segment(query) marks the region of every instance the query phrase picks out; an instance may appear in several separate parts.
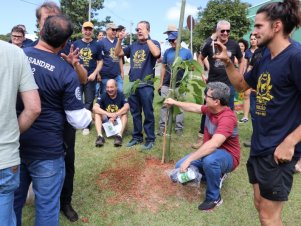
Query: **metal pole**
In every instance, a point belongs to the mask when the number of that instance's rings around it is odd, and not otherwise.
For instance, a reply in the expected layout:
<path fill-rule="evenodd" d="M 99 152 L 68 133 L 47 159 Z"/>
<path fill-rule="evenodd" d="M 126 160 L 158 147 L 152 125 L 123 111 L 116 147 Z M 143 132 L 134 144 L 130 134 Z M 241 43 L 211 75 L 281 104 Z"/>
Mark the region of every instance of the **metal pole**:
<path fill-rule="evenodd" d="M 190 27 L 191 25 L 190 30 L 190 47 L 192 56 L 193 56 L 193 52 L 192 41 L 192 32 L 193 34 L 192 29 L 193 31 L 192 25 L 193 27 L 192 20 L 192 16 L 190 16 Z"/>
<path fill-rule="evenodd" d="M 91 21 L 91 0 L 89 0 L 89 8 L 88 17 L 88 21 Z"/>

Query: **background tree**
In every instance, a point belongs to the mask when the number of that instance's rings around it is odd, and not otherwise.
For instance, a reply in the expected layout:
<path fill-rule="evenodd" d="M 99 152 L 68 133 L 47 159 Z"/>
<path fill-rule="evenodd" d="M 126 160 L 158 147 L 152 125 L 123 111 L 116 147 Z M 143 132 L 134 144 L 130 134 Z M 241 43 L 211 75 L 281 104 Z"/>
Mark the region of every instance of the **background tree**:
<path fill-rule="evenodd" d="M 237 40 L 243 36 L 249 29 L 251 23 L 247 16 L 247 9 L 250 5 L 248 3 L 244 3 L 239 0 L 210 0 L 207 4 L 206 9 L 199 8 L 198 19 L 199 23 L 197 23 L 195 28 L 193 32 L 194 32 L 194 41 L 193 46 L 195 51 L 197 51 L 203 46 L 204 42 L 207 38 L 211 36 L 212 30 L 219 20 L 228 20 L 231 24 L 231 29 L 230 38 Z"/>
<path fill-rule="evenodd" d="M 7 35 L 1 34 L 0 36 L 0 40 L 7 41 L 11 40 L 10 39 L 10 33 L 5 34 Z"/>
<path fill-rule="evenodd" d="M 89 15 L 88 16 L 89 10 L 89 1 L 87 0 L 62 0 L 60 1 L 61 7 L 61 9 L 63 13 L 69 16 L 74 26 L 74 32 L 72 36 L 72 39 L 77 39 L 82 37 L 81 33 L 81 29 L 82 25 L 85 21 L 88 21 Z M 97 11 L 105 7 L 103 6 L 104 0 L 91 0 L 91 22 L 94 24 L 95 28 L 95 34 L 104 27 L 106 23 L 109 23 L 113 21 L 111 21 L 111 17 L 107 16 L 104 21 L 98 21 L 96 18 L 98 14 Z"/>

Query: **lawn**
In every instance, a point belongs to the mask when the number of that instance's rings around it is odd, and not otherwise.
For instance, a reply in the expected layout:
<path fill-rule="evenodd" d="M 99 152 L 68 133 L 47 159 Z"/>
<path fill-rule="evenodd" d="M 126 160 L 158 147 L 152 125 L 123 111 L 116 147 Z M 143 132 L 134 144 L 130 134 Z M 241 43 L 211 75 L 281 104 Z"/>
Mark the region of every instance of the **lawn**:
<path fill-rule="evenodd" d="M 171 183 L 167 175 L 168 170 L 172 168 L 175 161 L 191 151 L 190 145 L 195 141 L 201 116 L 185 112 L 185 127 L 183 136 L 178 137 L 176 134 L 172 134 L 171 156 L 172 162 L 164 164 L 160 163 L 162 155 L 162 137 L 157 137 L 156 144 L 150 152 L 140 152 L 139 147 L 126 149 L 125 145 L 131 138 L 132 120 L 130 115 L 127 131 L 124 135 L 124 145 L 120 148 L 114 148 L 112 139 L 106 139 L 105 147 L 99 148 L 94 147 L 96 135 L 94 126 L 89 136 L 82 136 L 81 131 L 77 131 L 76 150 L 76 169 L 73 200 L 73 206 L 78 211 L 80 218 L 77 222 L 71 223 L 61 214 L 60 225 L 85 225 L 89 226 L 108 225 L 174 225 L 251 226 L 260 225 L 252 200 L 252 189 L 248 181 L 245 164 L 249 154 L 249 149 L 242 147 L 241 152 L 241 161 L 239 167 L 229 175 L 222 188 L 221 193 L 224 203 L 212 212 L 208 213 L 200 212 L 197 208 L 204 197 L 205 185 L 201 184 L 200 188 L 189 187 Z M 283 220 L 285 225 L 294 226 L 300 225 L 301 219 L 297 211 L 300 207 L 301 199 L 300 189 L 301 185 L 300 175 L 295 175 L 294 185 L 289 200 L 284 209 Z M 33 225 L 34 219 L 34 209 L 33 205 L 27 205 L 23 212 L 23 225 Z M 241 144 L 250 138 L 251 126 L 249 122 L 245 124 L 239 124 L 239 131 Z M 157 103 L 158 95 L 156 92 L 154 103 L 157 129 L 160 107 Z"/>

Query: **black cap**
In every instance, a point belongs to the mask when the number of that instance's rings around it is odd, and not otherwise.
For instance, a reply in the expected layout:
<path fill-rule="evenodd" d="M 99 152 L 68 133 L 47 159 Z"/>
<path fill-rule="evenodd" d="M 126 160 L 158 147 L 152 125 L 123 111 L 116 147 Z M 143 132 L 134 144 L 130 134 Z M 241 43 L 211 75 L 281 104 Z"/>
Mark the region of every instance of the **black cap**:
<path fill-rule="evenodd" d="M 120 31 L 126 28 L 122 25 L 118 25 L 117 30 Z"/>

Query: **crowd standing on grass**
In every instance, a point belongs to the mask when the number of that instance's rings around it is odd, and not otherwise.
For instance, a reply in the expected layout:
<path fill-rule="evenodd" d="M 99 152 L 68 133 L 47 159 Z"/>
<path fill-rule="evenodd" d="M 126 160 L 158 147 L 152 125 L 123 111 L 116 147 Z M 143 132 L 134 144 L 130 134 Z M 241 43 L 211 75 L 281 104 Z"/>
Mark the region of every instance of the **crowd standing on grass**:
<path fill-rule="evenodd" d="M 72 222 L 78 221 L 78 215 L 71 205 L 73 189 L 76 128 L 83 128 L 83 135 L 89 134 L 91 126 L 91 111 L 93 107 L 97 137 L 95 144 L 98 148 L 104 146 L 105 139 L 102 133 L 102 124 L 108 121 L 115 123 L 120 119 L 122 126 L 114 137 L 114 146 L 121 147 L 128 118 L 128 111 L 131 111 L 134 126 L 131 141 L 125 146 L 133 147 L 143 142 L 145 133 L 145 141 L 140 150 L 151 150 L 155 143 L 155 123 L 153 103 L 155 89 L 153 81 L 144 79 L 149 75 L 154 78 L 154 68 L 157 61 L 162 63 L 158 90 L 164 98 L 168 96 L 170 81 L 170 66 L 173 62 L 178 33 L 175 25 L 169 25 L 166 33 L 170 48 L 161 51 L 159 43 L 150 37 L 150 25 L 148 21 L 140 21 L 136 28 L 138 40 L 129 46 L 122 47 L 122 42 L 126 35 L 125 26 L 110 23 L 106 25 L 106 37 L 100 31 L 96 41 L 93 36 L 94 26 L 90 21 L 82 23 L 82 38 L 72 43 L 69 39 L 72 33 L 72 25 L 54 2 L 46 2 L 37 9 L 36 14 L 41 38 L 34 42 L 25 38 L 26 28 L 21 24 L 14 26 L 11 31 L 11 43 L 24 49 L 27 59 L 21 51 L 0 41 L 2 59 L 10 59 L 10 54 L 14 54 L 14 62 L 4 61 L 6 67 L 2 68 L 5 78 L 16 78 L 1 89 L 0 102 L 3 107 L 4 102 L 14 107 L 15 95 L 20 94 L 17 105 L 18 119 L 4 114 L 4 120 L 0 120 L 0 124 L 11 123 L 12 137 L 0 136 L 0 156 L 0 170 L 2 179 L 13 181 L 12 186 L 0 190 L 0 207 L 8 211 L 1 211 L 0 220 L 5 225 L 21 225 L 21 215 L 30 182 L 32 182 L 35 195 L 36 225 L 59 225 L 59 210 Z M 204 133 L 198 143 L 194 146 L 197 150 L 178 161 L 176 165 L 182 173 L 192 164 L 199 169 L 207 183 L 205 199 L 199 206 L 199 210 L 212 210 L 223 202 L 220 192 L 222 182 L 229 172 L 233 171 L 239 164 L 240 149 L 238 140 L 237 121 L 234 111 L 234 88 L 245 93 L 246 97 L 251 89 L 251 115 L 253 130 L 251 144 L 251 153 L 247 163 L 249 178 L 254 190 L 254 202 L 262 225 L 282 225 L 281 214 L 284 203 L 288 198 L 292 183 L 292 175 L 296 169 L 301 171 L 300 127 L 301 83 L 298 74 L 300 70 L 300 45 L 288 37 L 293 29 L 301 25 L 300 2 L 296 0 L 286 0 L 282 2 L 269 3 L 259 9 L 256 15 L 255 28 L 250 37 L 251 47 L 247 49 L 245 40 L 236 41 L 229 39 L 231 28 L 229 21 L 222 20 L 218 22 L 211 37 L 207 39 L 198 58 L 200 63 L 208 68 L 208 79 L 201 75 L 208 83 L 204 106 L 167 99 L 161 110 L 158 135 L 163 135 L 165 124 L 167 106 L 174 105 L 181 107 L 185 111 L 192 111 L 203 115 L 200 132 Z M 129 79 L 131 83 L 140 80 L 138 88 L 126 99 L 123 93 L 124 66 L 124 56 L 130 58 L 130 66 Z M 177 116 L 175 131 L 179 135 L 183 133 L 183 112 Z M 192 58 L 189 49 L 181 48 L 179 54 L 184 61 Z M 286 122 L 270 120 L 288 112 L 290 116 Z M 21 134 L 20 139 L 21 165 L 18 156 L 18 126 Z M 247 122 L 248 110 L 246 111 L 240 122 Z M 177 85 L 184 74 L 179 70 Z M 44 174 L 50 171 L 54 173 L 41 180 Z M 51 186 L 44 186 L 45 180 L 50 181 Z M 96 84 L 100 85 L 100 91 L 96 93 Z M 244 57 L 246 62 L 237 67 Z M 7 100 L 6 93 L 12 93 Z M 93 106 L 95 95 L 98 99 Z M 6 68 L 14 68 L 14 73 Z M 14 153 L 8 157 L 7 151 Z M 142 110 L 145 115 L 142 123 Z M 31 65 L 33 76 L 29 73 Z"/>

